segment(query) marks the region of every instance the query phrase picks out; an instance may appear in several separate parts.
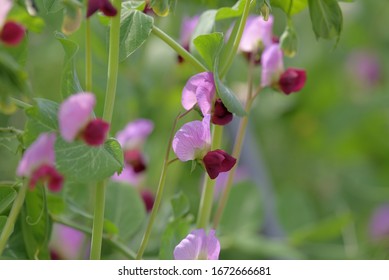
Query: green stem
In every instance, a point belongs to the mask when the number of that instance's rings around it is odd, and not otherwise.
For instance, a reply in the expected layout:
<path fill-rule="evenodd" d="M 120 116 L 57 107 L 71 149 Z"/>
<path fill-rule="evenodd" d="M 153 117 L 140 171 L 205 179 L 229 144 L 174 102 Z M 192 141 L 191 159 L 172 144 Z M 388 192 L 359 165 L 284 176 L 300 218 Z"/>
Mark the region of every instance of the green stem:
<path fill-rule="evenodd" d="M 10 98 L 18 107 L 22 109 L 26 109 L 32 107 L 33 107 L 33 106 L 18 99 L 13 97 L 10 97 Z"/>
<path fill-rule="evenodd" d="M 112 245 L 116 250 L 120 252 L 126 257 L 130 259 L 135 259 L 136 255 L 134 254 L 136 253 L 129 249 L 128 250 L 127 246 L 119 241 L 111 239 L 109 236 L 103 235 L 103 240 L 108 243 Z M 52 220 L 57 223 L 73 228 L 88 235 L 92 235 L 92 231 L 88 228 L 86 227 L 73 222 L 73 221 L 57 216 L 53 215 L 52 215 L 51 216 Z"/>
<path fill-rule="evenodd" d="M 0 127 L 0 133 L 7 133 L 14 134 L 18 136 L 23 134 L 23 131 L 15 128 L 11 127 L 4 128 Z"/>
<path fill-rule="evenodd" d="M 238 30 L 236 35 L 233 41 L 232 48 L 231 46 L 230 51 L 227 56 L 221 67 L 220 76 L 221 78 L 225 76 L 229 69 L 237 52 L 240 42 L 249 13 L 250 9 L 250 0 L 246 0 L 246 1 L 243 13 L 241 18 L 240 18 Z"/>
<path fill-rule="evenodd" d="M 111 19 L 111 23 L 109 43 L 108 70 L 108 76 L 106 93 L 103 116 L 103 119 L 109 123 L 111 122 L 112 118 L 116 92 L 118 74 L 119 60 L 119 50 L 120 28 L 121 0 L 114 0 L 113 4 L 117 10 L 117 15 Z M 96 187 L 95 205 L 91 244 L 91 248 L 90 259 L 96 260 L 101 258 L 101 251 L 103 232 L 105 203 L 106 181 L 105 180 L 98 183 Z"/>
<path fill-rule="evenodd" d="M 206 67 L 191 54 L 178 43 L 168 35 L 156 26 L 153 26 L 152 32 L 155 35 L 165 42 L 168 45 L 180 55 L 187 61 L 193 65 L 196 69 L 196 70 L 200 72 L 204 72 L 209 71 Z"/>
<path fill-rule="evenodd" d="M 11 209 L 8 217 L 0 236 L 0 256 L 1 256 L 9 238 L 11 235 L 13 231 L 15 223 L 20 212 L 22 205 L 23 205 L 28 188 L 27 184 L 24 184 L 20 189 Z"/>
<path fill-rule="evenodd" d="M 92 68 L 92 58 L 91 29 L 91 24 L 89 19 L 86 19 L 85 28 L 85 90 L 88 92 L 92 92 L 92 80 L 93 75 Z M 88 2 L 88 1 L 89 0 L 85 1 Z"/>
<path fill-rule="evenodd" d="M 202 196 L 200 202 L 199 211 L 197 221 L 197 228 L 202 228 L 206 229 L 210 219 L 213 201 L 215 180 L 212 180 L 206 173 L 202 192 Z M 214 150 L 220 147 L 222 138 L 223 130 L 223 126 L 214 125 L 212 133 L 212 141 L 211 150 Z"/>
<path fill-rule="evenodd" d="M 137 254 L 136 259 L 138 260 L 142 259 L 142 257 L 147 245 L 151 234 L 152 228 L 156 218 L 162 198 L 164 190 L 165 182 L 167 173 L 167 169 L 169 164 L 169 157 L 172 143 L 176 126 L 179 119 L 180 115 L 175 118 L 169 139 L 168 145 L 165 156 L 163 165 L 157 190 L 156 196 L 149 220 Z"/>

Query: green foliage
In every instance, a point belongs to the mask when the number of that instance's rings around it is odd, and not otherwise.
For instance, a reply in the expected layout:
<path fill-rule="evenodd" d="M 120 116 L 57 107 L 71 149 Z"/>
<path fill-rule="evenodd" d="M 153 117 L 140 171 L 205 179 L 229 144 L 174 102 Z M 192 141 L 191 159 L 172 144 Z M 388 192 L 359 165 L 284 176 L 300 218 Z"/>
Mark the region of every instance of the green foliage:
<path fill-rule="evenodd" d="M 342 30 L 343 20 L 342 12 L 337 1 L 335 0 L 309 0 L 309 8 L 312 25 L 315 34 L 317 39 L 321 38 L 328 39 L 337 38 L 338 41 Z"/>
<path fill-rule="evenodd" d="M 147 15 L 140 11 L 136 10 L 128 9 L 124 9 L 121 16 L 120 39 L 120 60 L 122 61 L 126 59 L 145 43 L 151 32 L 153 27 L 153 18 Z"/>
<path fill-rule="evenodd" d="M 190 210 L 190 206 L 189 201 L 187 196 L 181 192 L 177 194 L 171 199 L 171 201 L 173 212 L 174 218 L 177 219 L 178 219 L 185 216 L 189 211 Z"/>
<path fill-rule="evenodd" d="M 84 91 L 83 90 L 80 84 L 76 69 L 76 55 L 78 51 L 79 47 L 76 43 L 70 40 L 63 34 L 57 31 L 55 34 L 56 39 L 60 42 L 65 52 L 64 64 L 62 76 L 61 81 L 61 93 L 63 98 L 66 98 L 72 94 Z"/>
<path fill-rule="evenodd" d="M 55 13 L 59 11 L 64 8 L 63 2 L 65 1 L 61 0 L 38 0 L 42 2 L 43 2 L 43 6 L 45 9 L 47 13 Z"/>
<path fill-rule="evenodd" d="M 12 203 L 16 197 L 17 196 L 17 192 L 15 191 L 13 187 L 1 186 L 0 187 L 0 214 L 3 214 L 5 210 L 9 209 L 8 208 Z"/>
<path fill-rule="evenodd" d="M 8 16 L 9 19 L 17 22 L 21 24 L 29 30 L 37 33 L 42 32 L 42 31 L 45 26 L 45 22 L 41 17 L 35 16 L 30 15 L 27 11 L 27 10 L 22 7 L 18 5 L 14 5 Z"/>
<path fill-rule="evenodd" d="M 281 9 L 287 14 L 293 15 L 298 13 L 305 9 L 308 5 L 308 0 L 271 0 L 271 2 L 270 2 L 272 7 L 277 7 Z M 313 0 L 315 1 L 317 0 Z M 290 10 L 290 14 L 289 12 Z"/>
<path fill-rule="evenodd" d="M 161 238 L 161 244 L 159 254 L 159 259 L 166 260 L 170 260 L 174 259 L 173 254 L 174 249 L 179 243 L 189 232 L 190 226 L 190 222 L 185 219 L 181 218 L 173 221 L 168 224 Z"/>
<path fill-rule="evenodd" d="M 158 16 L 163 16 L 161 17 L 167 16 L 172 9 L 176 2 L 176 0 L 151 0 L 151 6 L 153 10 Z"/>
<path fill-rule="evenodd" d="M 199 35 L 199 36 L 195 38 L 193 42 L 196 47 L 197 50 L 201 56 L 204 60 L 209 69 L 213 69 L 216 56 L 218 56 L 223 45 L 223 34 L 221 33 L 210 33 L 212 34 Z"/>
<path fill-rule="evenodd" d="M 23 236 L 26 251 L 29 259 L 50 259 L 50 256 L 48 246 L 52 225 L 48 213 L 46 201 L 45 188 L 42 186 L 38 186 L 33 190 L 27 192 L 21 215 L 21 220 Z"/>

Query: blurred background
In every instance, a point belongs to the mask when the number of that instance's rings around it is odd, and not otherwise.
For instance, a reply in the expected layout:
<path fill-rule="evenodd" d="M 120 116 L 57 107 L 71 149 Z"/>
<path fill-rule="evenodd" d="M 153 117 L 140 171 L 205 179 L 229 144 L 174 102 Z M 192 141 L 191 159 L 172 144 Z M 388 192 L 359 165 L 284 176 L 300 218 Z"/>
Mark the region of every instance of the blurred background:
<path fill-rule="evenodd" d="M 256 101 L 250 114 L 249 134 L 239 170 L 240 180 L 235 186 L 220 228 L 222 248 L 221 259 L 389 259 L 389 125 L 389 85 L 388 81 L 389 61 L 389 2 L 378 0 L 357 0 L 353 3 L 341 3 L 344 19 L 343 31 L 339 43 L 315 39 L 307 9 L 292 18 L 298 35 L 298 51 L 296 57 L 284 59 L 287 66 L 307 69 L 307 83 L 302 91 L 288 96 L 269 90 L 262 92 Z M 169 135 L 175 117 L 181 110 L 181 91 L 187 80 L 196 71 L 187 63 L 177 63 L 177 54 L 152 34 L 148 41 L 120 66 L 117 96 L 111 131 L 113 135 L 129 122 L 139 118 L 148 118 L 154 122 L 155 128 L 144 148 L 149 164 L 144 185 L 155 192 Z M 63 49 L 53 33 L 61 28 L 62 12 L 46 14 L 43 9 L 41 16 L 47 21 L 43 33 L 29 33 L 27 69 L 33 92 L 25 98 L 31 104 L 33 97 L 42 97 L 57 101 L 61 101 L 60 86 L 64 55 Z M 181 190 L 189 198 L 191 215 L 197 215 L 203 171 L 199 167 L 191 174 L 191 164 L 177 162 L 169 168 L 167 183 L 166 201 L 147 255 L 152 258 L 157 253 L 161 234 L 168 220 L 169 199 Z M 98 99 L 96 115 L 101 116 L 103 107 L 107 68 L 107 30 L 95 16 L 92 20 L 93 36 L 93 87 Z M 155 17 L 155 24 L 178 41 L 183 17 L 197 15 L 206 9 L 233 5 L 235 1 L 178 1 L 173 13 L 165 18 Z M 16 139 L 2 137 L 0 148 L 0 180 L 13 180 L 18 159 Z M 238 54 L 226 79 L 228 85 L 238 93 L 245 90 L 247 77 L 247 60 Z M 84 27 L 69 37 L 80 45 L 77 55 L 77 68 L 82 85 L 84 85 Z M 0 114 L 0 127 L 12 126 L 22 129 L 26 118 L 22 110 L 10 115 Z M 273 12 L 275 19 L 274 34 L 280 36 L 285 28 L 286 18 L 282 12 L 274 7 Z M 230 152 L 235 125 L 231 124 L 226 132 L 225 147 Z M 140 237 L 141 231 L 134 234 L 134 245 Z M 260 69 L 256 69 L 257 74 L 255 82 L 259 83 Z M 184 122 L 195 119 L 197 115 L 191 115 Z"/>

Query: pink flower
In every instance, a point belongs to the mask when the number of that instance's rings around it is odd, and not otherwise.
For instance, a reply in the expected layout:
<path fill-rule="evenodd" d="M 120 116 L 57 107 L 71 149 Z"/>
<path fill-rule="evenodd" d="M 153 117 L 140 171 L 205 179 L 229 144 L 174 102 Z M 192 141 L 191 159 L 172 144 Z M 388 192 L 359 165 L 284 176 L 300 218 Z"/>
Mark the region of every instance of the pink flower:
<path fill-rule="evenodd" d="M 273 17 L 270 15 L 268 21 L 265 21 L 262 16 L 249 16 L 246 23 L 239 46 L 239 51 L 250 53 L 258 51 L 259 49 L 263 49 L 269 47 L 273 42 L 273 36 L 272 32 L 273 26 Z"/>
<path fill-rule="evenodd" d="M 23 40 L 25 33 L 25 28 L 20 24 L 16 22 L 12 21 L 6 21 L 7 16 L 9 12 L 13 5 L 13 2 L 9 0 L 0 0 L 0 41 L 7 45 L 11 46 L 15 46 L 19 44 Z"/>
<path fill-rule="evenodd" d="M 262 67 L 261 86 L 265 87 L 269 86 L 288 94 L 299 91 L 304 87 L 306 80 L 306 74 L 305 70 L 293 68 L 288 68 L 285 72 L 283 61 L 283 54 L 279 44 L 273 44 L 264 51 L 262 55 L 261 61 Z"/>
<path fill-rule="evenodd" d="M 187 82 L 182 92 L 182 106 L 187 110 L 191 110 L 197 103 L 200 108 L 201 112 L 205 115 L 210 113 L 212 108 L 212 102 L 215 95 L 215 87 L 213 73 L 211 72 L 202 72 L 191 77 Z"/>
<path fill-rule="evenodd" d="M 133 169 L 131 165 L 125 163 L 122 171 L 119 175 L 115 173 L 111 178 L 111 180 L 118 182 L 126 183 L 131 185 L 134 186 L 138 186 L 142 180 L 143 178 L 143 174 L 141 173 L 136 173 Z"/>
<path fill-rule="evenodd" d="M 71 142 L 81 137 L 88 145 L 95 146 L 103 145 L 109 130 L 109 124 L 101 119 L 92 119 L 92 114 L 95 103 L 95 97 L 92 93 L 83 92 L 72 95 L 61 104 L 59 111 L 59 125 L 61 134 L 64 140 Z"/>
<path fill-rule="evenodd" d="M 207 172 L 211 179 L 215 179 L 220 173 L 229 171 L 236 163 L 236 159 L 221 150 L 210 151 L 211 145 L 210 122 L 210 116 L 208 113 L 202 121 L 194 121 L 184 124 L 176 133 L 173 139 L 172 147 L 179 160 L 183 161 L 196 160 L 200 160 L 204 165 Z"/>
<path fill-rule="evenodd" d="M 0 0 L 0 30 L 1 30 L 3 26 L 6 21 L 7 16 L 13 5 L 13 1 L 11 0 Z"/>
<path fill-rule="evenodd" d="M 49 245 L 51 255 L 52 259 L 57 260 L 77 260 L 80 256 L 80 252 L 83 248 L 83 244 L 86 237 L 85 237 L 84 233 L 70 227 L 60 224 L 54 224 Z M 83 253 L 84 257 L 88 254 L 86 249 Z"/>
<path fill-rule="evenodd" d="M 61 174 L 59 174 L 55 167 L 55 161 L 54 144 L 56 140 L 56 135 L 53 133 L 42 133 L 32 145 L 25 151 L 17 169 L 17 175 L 20 176 L 29 178 L 29 186 L 32 190 L 39 181 L 48 181 L 48 188 L 52 191 L 60 191 L 63 184 L 63 178 Z"/>
<path fill-rule="evenodd" d="M 188 51 L 189 51 L 190 44 L 191 38 L 194 32 L 199 20 L 199 16 L 195 15 L 197 16 L 189 17 L 184 17 L 183 20 L 181 28 L 180 37 L 179 41 L 182 47 Z M 179 55 L 178 60 L 179 62 L 183 62 L 183 57 Z"/>
<path fill-rule="evenodd" d="M 106 16 L 107 16 L 111 17 L 116 16 L 117 12 L 116 8 L 113 6 L 109 0 L 89 0 L 88 2 L 86 18 L 87 16 L 87 18 L 91 16 L 99 10 Z"/>
<path fill-rule="evenodd" d="M 219 240 L 215 237 L 215 230 L 211 230 L 207 236 L 204 229 L 198 229 L 193 231 L 175 247 L 174 253 L 174 260 L 218 260 L 220 252 L 220 244 Z"/>
<path fill-rule="evenodd" d="M 379 240 L 384 239 L 389 237 L 389 204 L 387 203 L 376 208 L 372 216 L 370 223 L 370 234 L 371 238 L 375 240 Z"/>

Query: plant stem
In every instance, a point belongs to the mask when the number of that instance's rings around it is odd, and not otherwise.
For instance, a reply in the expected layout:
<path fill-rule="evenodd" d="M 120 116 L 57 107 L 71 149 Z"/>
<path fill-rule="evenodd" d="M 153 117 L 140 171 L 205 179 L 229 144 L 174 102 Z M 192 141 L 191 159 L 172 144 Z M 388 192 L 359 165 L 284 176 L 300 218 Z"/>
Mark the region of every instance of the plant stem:
<path fill-rule="evenodd" d="M 11 235 L 13 231 L 15 223 L 20 212 L 20 211 L 25 199 L 26 193 L 28 189 L 27 183 L 25 183 L 20 189 L 10 211 L 9 215 L 2 231 L 0 237 L 0 256 L 1 256 L 9 238 Z"/>
<path fill-rule="evenodd" d="M 168 35 L 160 29 L 154 25 L 152 30 L 153 34 L 160 38 L 162 40 L 180 55 L 187 61 L 193 65 L 196 69 L 196 70 L 200 72 L 204 72 L 209 71 L 206 67 L 191 54 L 184 48 L 178 43 Z"/>
<path fill-rule="evenodd" d="M 237 34 L 234 39 L 231 50 L 230 51 L 226 59 L 221 68 L 220 75 L 221 78 L 224 77 L 230 68 L 239 46 L 240 42 L 248 16 L 250 8 L 250 0 L 246 0 L 246 1 L 243 13 L 241 18 L 240 18 L 238 30 Z"/>
<path fill-rule="evenodd" d="M 18 136 L 23 134 L 23 131 L 15 128 L 11 127 L 4 128 L 0 127 L 0 133 L 7 133 L 14 134 Z"/>
<path fill-rule="evenodd" d="M 202 228 L 206 229 L 210 219 L 213 201 L 214 191 L 215 180 L 212 180 L 206 173 L 202 193 L 197 220 L 197 228 Z M 211 150 L 214 150 L 220 147 L 222 138 L 223 130 L 223 126 L 213 125 Z"/>
<path fill-rule="evenodd" d="M 153 224 L 154 224 L 159 208 L 162 198 L 164 190 L 165 182 L 167 173 L 167 169 L 169 164 L 169 157 L 172 143 L 176 126 L 179 119 L 180 119 L 180 114 L 175 118 L 169 139 L 168 145 L 165 156 L 162 169 L 158 186 L 155 200 L 145 232 L 140 245 L 136 258 L 138 260 L 142 259 L 142 257 L 148 243 L 149 238 L 151 234 Z"/>
<path fill-rule="evenodd" d="M 103 115 L 103 119 L 109 123 L 111 122 L 112 118 L 116 92 L 118 74 L 119 58 L 119 48 L 120 28 L 121 0 L 114 0 L 113 3 L 117 11 L 117 15 L 111 19 L 111 23 L 109 45 L 108 70 L 108 76 L 107 85 Z M 90 259 L 96 260 L 101 258 L 101 249 L 103 233 L 105 202 L 106 180 L 97 183 L 96 190 L 94 216 L 93 222 L 91 246 Z"/>
<path fill-rule="evenodd" d="M 130 259 L 135 259 L 135 252 L 127 248 L 127 246 L 119 241 L 111 239 L 109 236 L 103 235 L 103 237 L 102 237 L 105 242 L 109 243 L 115 248 L 122 253 L 122 254 Z M 72 221 L 65 218 L 53 215 L 51 215 L 52 220 L 57 223 L 73 228 L 82 232 L 91 236 L 92 232 L 89 228 L 78 224 Z"/>
<path fill-rule="evenodd" d="M 91 24 L 89 19 L 86 19 L 85 26 L 85 90 L 88 92 L 92 92 L 92 76 L 93 78 L 92 69 L 92 58 L 91 29 Z M 88 1 L 89 0 L 85 1 L 88 2 Z"/>
<path fill-rule="evenodd" d="M 18 107 L 22 109 L 26 109 L 32 107 L 33 107 L 33 106 L 18 99 L 13 97 L 10 97 L 10 98 Z"/>

